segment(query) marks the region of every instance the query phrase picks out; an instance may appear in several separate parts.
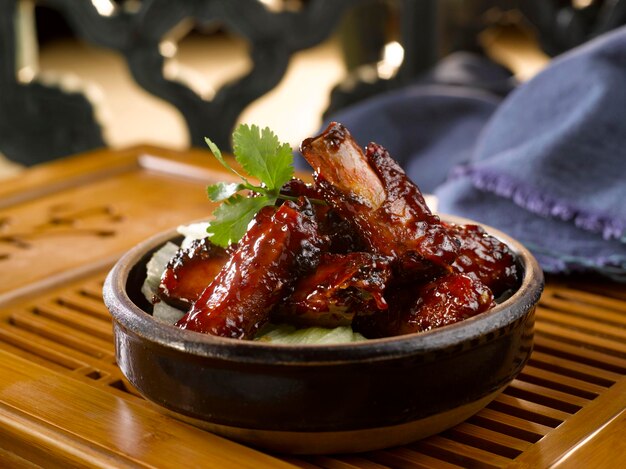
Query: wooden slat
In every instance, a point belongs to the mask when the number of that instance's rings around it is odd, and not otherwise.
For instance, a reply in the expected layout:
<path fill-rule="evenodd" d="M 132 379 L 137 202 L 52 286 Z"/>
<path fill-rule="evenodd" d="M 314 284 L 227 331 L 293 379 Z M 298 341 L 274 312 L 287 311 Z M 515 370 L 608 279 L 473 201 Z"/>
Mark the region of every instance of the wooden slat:
<path fill-rule="evenodd" d="M 296 457 L 277 455 L 277 457 L 286 462 L 296 467 L 303 469 L 320 469 L 320 466 L 311 463 L 304 457 Z"/>
<path fill-rule="evenodd" d="M 626 428 L 626 409 L 625 409 L 603 426 L 600 431 L 593 434 L 570 451 L 564 454 L 552 467 L 556 469 L 561 468 L 582 467 L 605 468 L 617 467 L 624 462 L 626 455 L 626 438 L 623 436 Z"/>
<path fill-rule="evenodd" d="M 102 381 L 111 379 L 111 375 L 101 369 L 96 369 L 90 366 L 85 366 L 85 367 L 73 370 L 73 374 L 77 376 L 78 378 L 88 382 Z"/>
<path fill-rule="evenodd" d="M 582 363 L 539 351 L 536 347 L 530 359 L 529 365 L 555 372 L 561 375 L 574 377 L 577 379 L 601 385 L 605 387 L 609 387 L 617 381 L 621 376 L 620 374 Z"/>
<path fill-rule="evenodd" d="M 531 365 L 527 365 L 519 376 L 521 380 L 531 381 L 531 378 L 537 380 L 532 382 L 566 392 L 573 393 L 589 399 L 593 399 L 602 393 L 608 387 L 590 383 L 585 381 L 538 368 Z"/>
<path fill-rule="evenodd" d="M 534 402 L 530 401 L 503 393 L 498 396 L 493 402 L 489 404 L 488 408 L 500 411 L 510 415 L 519 417 L 530 421 L 539 423 L 553 428 L 557 426 L 569 417 L 571 413 L 566 412 Z"/>
<path fill-rule="evenodd" d="M 589 399 L 584 398 L 531 383 L 526 382 L 516 379 L 503 391 L 507 394 L 519 397 L 567 412 L 574 413 L 588 403 Z"/>
<path fill-rule="evenodd" d="M 181 462 L 190 467 L 212 467 L 219 468 L 236 466 L 253 468 L 268 467 L 293 467 L 282 461 L 174 420 L 156 411 L 129 400 L 125 400 L 99 389 L 67 378 L 26 361 L 0 351 L 0 402 L 5 412 L 0 414 L 0 427 L 4 437 L 5 449 L 17 452 L 21 440 L 47 449 L 50 465 L 58 457 L 69 458 L 71 462 L 89 465 L 101 461 L 115 467 L 138 465 L 161 467 L 180 467 Z M 21 422 L 14 417 L 17 412 L 25 416 Z M 76 414 L 90 416 L 90 418 L 76 418 Z"/>
<path fill-rule="evenodd" d="M 119 393 L 128 399 L 130 395 L 141 399 L 141 404 L 153 405 L 150 403 L 144 402 L 143 398 L 139 392 L 128 382 L 124 376 L 119 373 L 119 375 L 106 379 L 102 380 L 102 385 L 106 387 L 107 392 Z"/>
<path fill-rule="evenodd" d="M 73 370 L 86 366 L 88 362 L 87 358 L 93 358 L 88 355 L 77 357 L 71 350 L 64 346 L 26 331 L 13 327 L 8 327 L 4 324 L 0 326 L 0 342 L 11 345 L 36 356 L 47 362 L 51 362 L 60 366 L 66 369 Z"/>
<path fill-rule="evenodd" d="M 549 279 L 545 286 L 544 291 L 548 296 L 555 296 L 577 302 L 589 304 L 596 304 L 600 306 L 613 307 L 613 306 L 626 311 L 626 294 L 620 295 L 620 289 L 615 287 L 616 283 L 608 282 L 595 283 L 592 281 L 570 282 L 564 282 L 554 277 L 554 279 Z M 602 294 L 595 291 L 595 286 L 600 286 L 603 290 Z"/>
<path fill-rule="evenodd" d="M 549 321 L 567 328 L 579 330 L 584 332 L 609 338 L 618 342 L 626 342 L 626 328 L 619 327 L 614 324 L 601 322 L 590 318 L 572 315 L 570 312 L 563 312 L 553 311 L 544 307 L 541 310 L 539 317 L 541 321 Z"/>
<path fill-rule="evenodd" d="M 66 370 L 76 371 L 82 368 L 88 368 L 99 371 L 103 375 L 120 377 L 121 373 L 116 365 L 112 364 L 112 360 L 107 360 L 108 356 L 104 359 L 95 357 L 93 355 L 84 353 L 75 349 L 24 330 L 7 325 L 0 325 L 0 347 L 4 347 L 8 344 L 28 354 L 29 357 L 39 357 L 38 363 L 48 367 L 53 363 Z M 52 369 L 59 371 L 58 367 L 52 367 Z"/>
<path fill-rule="evenodd" d="M 488 429 L 467 422 L 463 422 L 445 433 L 451 439 L 452 439 L 484 449 L 484 450 L 510 458 L 514 458 L 531 446 L 530 442 Z"/>
<path fill-rule="evenodd" d="M 571 286 L 570 288 L 598 295 L 602 295 L 608 298 L 613 298 L 626 303 L 626 291 L 619 288 L 615 288 L 615 285 L 610 282 L 605 282 L 598 284 L 591 284 L 582 282 Z"/>
<path fill-rule="evenodd" d="M 388 467 L 358 456 L 340 456 L 336 457 L 324 456 L 311 457 L 311 461 L 318 465 L 320 467 L 327 469 L 387 469 Z"/>
<path fill-rule="evenodd" d="M 579 447 L 590 436 L 604 433 L 603 425 L 607 424 L 612 419 L 624 412 L 624 398 L 626 394 L 626 376 L 604 392 L 602 396 L 592 401 L 579 412 L 571 417 L 515 459 L 516 466 L 526 468 L 549 467 L 556 463 L 566 454 L 571 451 L 576 451 Z M 622 467 L 616 463 L 624 461 L 624 456 L 614 453 L 616 467 Z M 609 433 L 613 433 L 614 427 L 606 429 Z M 576 467 L 601 467 L 580 465 Z M 570 459 L 570 464 L 575 459 Z"/>
<path fill-rule="evenodd" d="M 57 363 L 48 360 L 23 349 L 14 346 L 6 343 L 0 343 L 0 350 L 4 350 L 4 351 L 13 355 L 29 361 L 38 365 L 43 366 L 50 369 L 54 371 L 61 372 L 68 371 L 67 368 L 62 366 Z"/>
<path fill-rule="evenodd" d="M 5 467 L 13 469 L 41 469 L 41 466 L 38 465 L 23 458 L 18 456 L 14 453 L 3 450 L 0 444 L 0 461 Z"/>
<path fill-rule="evenodd" d="M 586 347 L 584 343 L 575 343 L 563 342 L 560 338 L 548 337 L 537 334 L 534 339 L 535 344 L 533 349 L 538 350 L 557 357 L 562 357 L 589 365 L 599 369 L 611 371 L 621 375 L 626 373 L 626 359 L 604 351 L 596 350 Z"/>
<path fill-rule="evenodd" d="M 608 309 L 604 306 L 589 305 L 570 301 L 557 297 L 549 297 L 547 298 L 542 298 L 541 305 L 555 311 L 560 311 L 565 313 L 571 317 L 585 318 L 589 318 L 595 323 L 606 323 L 618 327 L 626 327 L 626 313 L 622 310 L 615 311 L 621 304 L 612 299 L 614 307 L 612 309 Z"/>
<path fill-rule="evenodd" d="M 583 332 L 546 322 L 541 321 L 539 314 L 535 324 L 535 329 L 536 333 L 543 334 L 553 337 L 559 337 L 564 341 L 569 341 L 569 343 L 576 343 L 597 349 L 610 354 L 614 354 L 621 358 L 626 357 L 626 342 L 615 339 L 611 339 L 603 337 L 599 337 L 593 334 L 587 332 Z"/>
<path fill-rule="evenodd" d="M 113 344 L 98 339 L 72 328 L 32 314 L 20 312 L 11 316 L 12 323 L 19 327 L 51 340 L 82 352 L 97 358 L 105 358 L 114 356 Z"/>
<path fill-rule="evenodd" d="M 81 284 L 80 289 L 76 291 L 78 294 L 97 300 L 102 301 L 102 291 L 104 280 L 104 279 L 98 281 L 89 281 Z"/>
<path fill-rule="evenodd" d="M 469 466 L 489 468 L 499 468 L 508 466 L 512 460 L 487 451 L 439 436 L 434 436 L 410 445 L 412 447 L 433 456 L 435 456 L 465 467 Z"/>
<path fill-rule="evenodd" d="M 622 311 L 626 311 L 626 291 L 622 291 L 610 283 L 602 285 L 595 285 L 588 283 L 580 283 L 567 285 L 549 282 L 546 286 L 546 293 L 566 299 L 583 303 L 591 304 L 608 308 L 614 308 Z"/>
<path fill-rule="evenodd" d="M 77 292 L 68 292 L 54 299 L 59 304 L 67 308 L 75 311 L 79 311 L 104 321 L 111 322 L 111 316 L 104 304 L 101 297 L 97 298 L 90 296 L 82 295 Z"/>
<path fill-rule="evenodd" d="M 44 303 L 35 307 L 31 313 L 52 320 L 56 322 L 70 327 L 74 330 L 83 332 L 93 337 L 95 337 L 111 343 L 113 339 L 111 324 L 84 314 L 85 313 L 78 313 L 68 308 L 52 303 Z"/>
<path fill-rule="evenodd" d="M 388 465 L 391 467 L 401 469 L 411 469 L 415 468 L 422 469 L 430 469 L 434 468 L 441 469 L 457 469 L 463 467 L 435 457 L 430 456 L 418 451 L 404 447 L 399 447 L 386 450 L 379 451 L 371 453 L 367 453 L 368 458 L 372 459 L 382 464 Z"/>
<path fill-rule="evenodd" d="M 74 441 L 72 435 L 67 433 L 58 431 L 53 425 L 33 419 L 30 415 L 18 411 L 0 402 L 0 447 L 9 450 L 17 458 L 26 458 L 40 468 L 60 469 L 85 467 L 90 468 L 102 467 L 133 468 L 142 467 L 140 463 L 135 464 L 127 459 L 120 458 L 102 449 L 96 444 L 78 440 Z"/>
<path fill-rule="evenodd" d="M 531 442 L 535 442 L 550 432 L 552 428 L 548 426 L 544 425 L 488 408 L 485 408 L 468 420 L 480 426 L 495 430 L 511 436 Z"/>

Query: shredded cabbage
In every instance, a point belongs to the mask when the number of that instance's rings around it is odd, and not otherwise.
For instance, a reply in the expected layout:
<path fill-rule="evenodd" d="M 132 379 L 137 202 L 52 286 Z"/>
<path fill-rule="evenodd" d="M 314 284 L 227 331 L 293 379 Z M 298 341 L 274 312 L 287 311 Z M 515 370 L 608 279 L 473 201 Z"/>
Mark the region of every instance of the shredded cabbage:
<path fill-rule="evenodd" d="M 169 324 L 174 324 L 186 314 L 182 311 L 162 301 L 156 302 L 153 307 L 153 317 L 161 322 Z"/>
<path fill-rule="evenodd" d="M 141 291 L 148 301 L 152 302 L 153 298 L 157 291 L 163 273 L 169 261 L 175 255 L 179 248 L 175 243 L 168 242 L 153 254 L 146 266 L 147 275 L 142 287 Z"/>
<path fill-rule="evenodd" d="M 169 242 L 154 253 L 152 257 L 146 266 L 147 274 L 141 289 L 142 293 L 151 304 L 155 296 L 163 273 L 169 261 L 178 251 L 179 247 L 173 243 Z M 161 300 L 153 305 L 153 317 L 162 322 L 173 324 L 179 320 L 185 313 L 169 305 Z"/>
<path fill-rule="evenodd" d="M 351 327 L 347 326 L 343 326 L 330 329 L 329 328 L 315 327 L 300 329 L 290 325 L 281 324 L 279 325 L 269 324 L 263 328 L 257 335 L 254 340 L 264 342 L 279 344 L 304 345 L 309 344 L 329 344 L 346 343 L 367 340 L 364 336 L 353 331 Z"/>
<path fill-rule="evenodd" d="M 206 222 L 201 222 L 188 225 L 182 225 L 177 228 L 177 232 L 186 237 L 181 244 L 181 247 L 184 249 L 188 248 L 194 240 L 198 239 L 202 239 L 207 237 L 207 229 L 210 223 Z"/>

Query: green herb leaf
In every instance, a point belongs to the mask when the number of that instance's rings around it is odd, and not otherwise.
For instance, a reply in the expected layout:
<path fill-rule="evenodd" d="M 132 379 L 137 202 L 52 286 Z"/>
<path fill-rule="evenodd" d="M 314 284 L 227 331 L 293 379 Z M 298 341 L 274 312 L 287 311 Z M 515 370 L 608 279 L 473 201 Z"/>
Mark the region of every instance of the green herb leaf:
<path fill-rule="evenodd" d="M 292 150 L 288 144 L 281 144 L 277 136 L 267 127 L 261 131 L 257 125 L 248 126 L 244 124 L 239 126 L 233 134 L 233 143 L 235 158 L 250 175 L 259 179 L 269 190 L 278 189 L 293 177 L 294 172 Z"/>
<path fill-rule="evenodd" d="M 210 199 L 214 202 L 220 202 L 225 200 L 229 198 L 238 192 L 247 188 L 245 184 L 237 183 L 232 183 L 220 182 L 212 185 L 207 186 L 207 194 Z"/>
<path fill-rule="evenodd" d="M 224 201 L 213 213 L 215 219 L 209 223 L 207 230 L 211 242 L 219 246 L 226 247 L 232 243 L 237 242 L 241 239 L 246 232 L 249 224 L 257 212 L 267 205 L 273 205 L 277 199 L 263 195 L 256 197 L 247 198 L 237 193 Z"/>
<path fill-rule="evenodd" d="M 215 143 L 206 137 L 206 142 L 216 158 L 228 171 L 240 177 L 241 183 L 220 182 L 207 187 L 207 194 L 213 202 L 223 202 L 213 213 L 215 219 L 209 225 L 207 231 L 212 243 L 225 247 L 234 242 L 238 242 L 245 233 L 250 222 L 258 211 L 267 205 L 274 205 L 278 198 L 294 199 L 280 194 L 281 187 L 292 178 L 294 173 L 292 150 L 288 144 L 280 143 L 277 136 L 268 128 L 261 130 L 255 125 L 249 126 L 244 124 L 239 126 L 233 134 L 233 142 L 235 158 L 248 175 L 260 180 L 262 185 L 255 186 L 230 166 Z M 247 190 L 259 194 L 255 197 L 244 197 L 238 192 Z"/>
<path fill-rule="evenodd" d="M 229 165 L 227 161 L 223 158 L 222 154 L 218 146 L 212 141 L 207 137 L 205 137 L 205 141 L 211 151 L 217 160 L 228 170 L 232 173 L 240 177 L 244 182 L 249 184 L 246 178 L 239 173 Z"/>

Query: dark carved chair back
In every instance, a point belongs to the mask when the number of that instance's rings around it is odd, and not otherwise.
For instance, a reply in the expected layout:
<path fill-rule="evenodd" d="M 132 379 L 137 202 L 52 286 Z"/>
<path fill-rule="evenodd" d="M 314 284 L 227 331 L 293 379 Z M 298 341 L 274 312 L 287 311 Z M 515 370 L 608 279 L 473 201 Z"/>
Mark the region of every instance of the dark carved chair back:
<path fill-rule="evenodd" d="M 191 145 L 203 145 L 205 132 L 210 128 L 212 136 L 221 147 L 229 148 L 229 137 L 236 119 L 247 105 L 273 88 L 283 76 L 293 53 L 322 42 L 335 29 L 343 11 L 358 0 L 311 1 L 299 11 L 272 12 L 257 0 L 144 0 L 137 12 L 119 11 L 109 16 L 100 15 L 92 2 L 71 0 L 43 0 L 38 3 L 53 8 L 62 14 L 79 38 L 123 54 L 133 78 L 146 90 L 172 104 L 182 112 L 189 130 Z M 44 86 L 36 82 L 22 83 L 17 80 L 15 19 L 19 0 L 0 0 L 0 152 L 24 164 L 30 164 L 104 145 L 100 129 L 94 118 L 89 102 L 81 94 L 68 94 L 58 89 Z M 251 45 L 252 70 L 245 76 L 222 87 L 211 101 L 206 101 L 184 85 L 167 79 L 163 76 L 163 57 L 159 51 L 159 45 L 163 37 L 182 21 L 187 19 L 202 23 L 217 22 L 248 40 Z"/>
<path fill-rule="evenodd" d="M 229 137 L 236 120 L 246 106 L 275 87 L 284 75 L 291 56 L 296 52 L 320 43 L 334 31 L 344 13 L 350 9 L 373 3 L 394 4 L 400 9 L 399 24 L 405 55 L 404 61 L 394 80 L 380 80 L 378 84 L 337 89 L 333 95 L 332 110 L 374 93 L 400 86 L 433 64 L 441 54 L 453 49 L 477 47 L 473 40 L 481 21 L 472 20 L 464 35 L 459 35 L 455 44 L 443 50 L 441 20 L 460 4 L 451 0 L 301 0 L 304 6 L 296 11 L 271 12 L 258 0 L 143 0 L 136 12 L 119 8 L 108 16 L 100 14 L 93 2 L 72 0 L 40 0 L 36 3 L 60 12 L 78 37 L 90 43 L 116 51 L 123 56 L 133 77 L 145 90 L 175 106 L 183 115 L 189 130 L 191 145 L 202 146 L 208 127 L 213 139 L 223 148 L 230 148 Z M 89 101 L 80 93 L 69 93 L 34 81 L 26 82 L 18 80 L 16 21 L 20 0 L 0 0 L 0 152 L 14 160 L 27 165 L 105 145 Z M 165 35 L 184 20 L 192 20 L 199 24 L 217 23 L 248 40 L 253 67 L 247 75 L 222 87 L 209 102 L 182 84 L 169 80 L 163 74 L 164 59 L 158 48 Z M 520 9 L 538 30 L 546 51 L 555 54 L 579 44 L 591 37 L 626 22 L 626 0 L 595 1 L 586 9 L 577 9 L 562 0 L 503 0 L 497 1 L 473 0 L 465 3 L 465 16 L 454 10 L 456 18 L 479 18 L 481 13 L 495 6 Z"/>

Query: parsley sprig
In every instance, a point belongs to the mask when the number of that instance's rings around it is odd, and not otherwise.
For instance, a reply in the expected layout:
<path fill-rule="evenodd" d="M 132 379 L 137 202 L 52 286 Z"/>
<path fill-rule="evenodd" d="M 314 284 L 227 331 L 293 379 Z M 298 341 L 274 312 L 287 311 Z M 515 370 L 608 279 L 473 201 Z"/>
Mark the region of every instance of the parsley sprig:
<path fill-rule="evenodd" d="M 255 125 L 249 126 L 243 123 L 233 132 L 233 152 L 236 160 L 250 177 L 258 179 L 261 185 L 255 185 L 249 182 L 248 178 L 232 168 L 224 158 L 216 144 L 206 137 L 206 143 L 218 161 L 228 170 L 239 177 L 242 182 L 236 183 L 219 182 L 207 187 L 207 193 L 212 202 L 223 202 L 213 213 L 215 219 L 210 222 L 207 231 L 212 243 L 224 247 L 241 239 L 245 233 L 250 222 L 258 211 L 266 205 L 274 205 L 278 198 L 293 199 L 280 194 L 280 188 L 294 176 L 292 148 L 287 144 L 280 142 L 277 136 L 267 127 L 261 130 Z M 239 192 L 248 190 L 254 192 L 256 196 L 248 198 Z"/>

